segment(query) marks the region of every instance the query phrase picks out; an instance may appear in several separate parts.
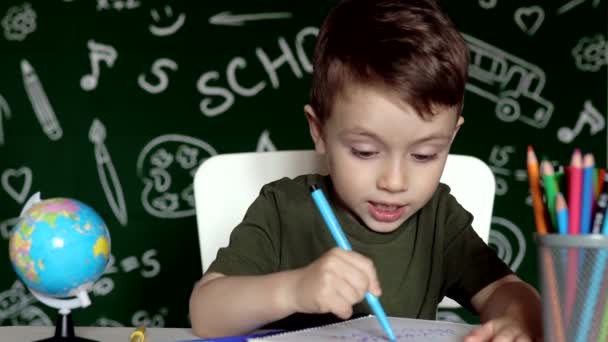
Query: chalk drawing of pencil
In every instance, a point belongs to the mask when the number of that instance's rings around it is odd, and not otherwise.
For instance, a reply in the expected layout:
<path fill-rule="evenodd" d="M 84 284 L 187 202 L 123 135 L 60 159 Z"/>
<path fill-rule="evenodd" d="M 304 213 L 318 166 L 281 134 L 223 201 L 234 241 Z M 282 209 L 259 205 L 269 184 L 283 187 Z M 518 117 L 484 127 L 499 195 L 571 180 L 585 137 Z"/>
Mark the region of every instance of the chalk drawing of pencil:
<path fill-rule="evenodd" d="M 89 131 L 89 139 L 94 145 L 95 158 L 97 165 L 97 169 L 103 190 L 113 212 L 120 223 L 124 226 L 127 224 L 127 211 L 125 203 L 123 191 L 117 174 L 109 153 L 105 145 L 106 130 L 104 125 L 98 119 L 94 119 Z"/>
<path fill-rule="evenodd" d="M 46 135 L 52 140 L 57 140 L 61 138 L 63 134 L 62 129 L 50 104 L 39 79 L 35 71 L 27 60 L 21 60 L 21 68 L 25 90 L 32 105 L 33 109 L 42 128 Z"/>

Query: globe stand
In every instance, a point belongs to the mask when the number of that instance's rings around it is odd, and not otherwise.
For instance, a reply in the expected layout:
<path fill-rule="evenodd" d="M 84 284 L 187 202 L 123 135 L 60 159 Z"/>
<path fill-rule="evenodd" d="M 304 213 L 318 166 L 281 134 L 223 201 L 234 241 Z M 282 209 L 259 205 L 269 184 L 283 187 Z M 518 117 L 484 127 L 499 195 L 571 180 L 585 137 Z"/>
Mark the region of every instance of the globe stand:
<path fill-rule="evenodd" d="M 72 317 L 71 310 L 77 308 L 83 308 L 89 306 L 91 303 L 86 290 L 82 290 L 78 291 L 75 298 L 65 299 L 61 299 L 49 297 L 30 289 L 29 289 L 35 298 L 47 306 L 59 309 L 59 316 L 56 323 L 54 336 L 45 339 L 34 341 L 35 342 L 97 342 L 97 341 L 76 336 L 74 330 L 74 325 Z"/>

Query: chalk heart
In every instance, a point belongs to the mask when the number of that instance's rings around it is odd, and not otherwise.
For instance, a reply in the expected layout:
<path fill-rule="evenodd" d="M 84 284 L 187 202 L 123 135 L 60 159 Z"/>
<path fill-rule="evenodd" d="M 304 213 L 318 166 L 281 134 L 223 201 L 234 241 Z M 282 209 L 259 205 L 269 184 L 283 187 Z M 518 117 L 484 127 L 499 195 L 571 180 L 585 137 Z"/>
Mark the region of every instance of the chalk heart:
<path fill-rule="evenodd" d="M 531 36 L 535 34 L 542 24 L 544 20 L 545 14 L 543 8 L 539 6 L 534 6 L 530 7 L 522 7 L 516 10 L 514 14 L 514 19 L 517 25 L 522 31 Z"/>
<path fill-rule="evenodd" d="M 20 204 L 21 204 L 25 201 L 26 197 L 30 190 L 32 182 L 32 173 L 30 169 L 26 167 L 21 167 L 17 169 L 8 169 L 4 171 L 1 178 L 1 182 L 2 186 L 7 193 Z M 20 190 L 18 184 L 21 184 Z"/>

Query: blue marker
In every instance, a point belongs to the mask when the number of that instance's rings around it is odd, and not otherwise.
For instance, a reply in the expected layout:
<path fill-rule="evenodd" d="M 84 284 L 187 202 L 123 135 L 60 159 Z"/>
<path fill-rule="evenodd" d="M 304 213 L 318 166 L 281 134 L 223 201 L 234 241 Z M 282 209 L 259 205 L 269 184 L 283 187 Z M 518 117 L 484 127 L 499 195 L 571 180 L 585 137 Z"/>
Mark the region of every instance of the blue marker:
<path fill-rule="evenodd" d="M 339 248 L 350 251 L 353 251 L 344 233 L 328 202 L 321 189 L 314 185 L 310 188 L 312 197 L 319 210 Z M 377 297 L 373 295 L 368 291 L 365 296 L 367 302 L 373 311 L 383 329 L 391 341 L 395 341 L 396 339 L 391 326 L 385 313 Z"/>

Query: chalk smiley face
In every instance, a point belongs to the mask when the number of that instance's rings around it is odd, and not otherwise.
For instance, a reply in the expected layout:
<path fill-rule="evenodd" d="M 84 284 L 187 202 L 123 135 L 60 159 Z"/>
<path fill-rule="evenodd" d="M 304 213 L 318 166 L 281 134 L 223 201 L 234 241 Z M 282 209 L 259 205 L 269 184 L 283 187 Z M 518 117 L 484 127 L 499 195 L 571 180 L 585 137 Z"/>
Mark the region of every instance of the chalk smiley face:
<path fill-rule="evenodd" d="M 149 30 L 153 35 L 162 37 L 171 35 L 178 31 L 184 24 L 186 17 L 185 13 L 181 13 L 175 16 L 172 7 L 167 5 L 163 8 L 164 12 L 164 17 L 162 17 L 156 9 L 151 9 L 150 14 L 155 23 L 149 25 Z"/>

